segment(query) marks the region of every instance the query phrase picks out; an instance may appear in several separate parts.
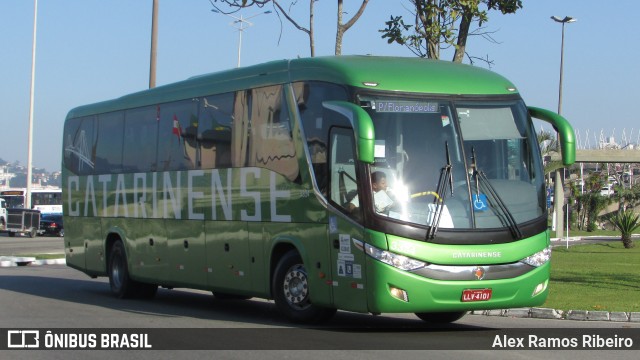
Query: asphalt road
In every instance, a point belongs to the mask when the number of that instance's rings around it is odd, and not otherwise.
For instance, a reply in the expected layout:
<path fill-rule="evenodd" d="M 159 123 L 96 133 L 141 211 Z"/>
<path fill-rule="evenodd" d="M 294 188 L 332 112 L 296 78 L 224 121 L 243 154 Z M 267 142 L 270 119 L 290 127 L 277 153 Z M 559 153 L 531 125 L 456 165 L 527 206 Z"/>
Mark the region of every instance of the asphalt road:
<path fill-rule="evenodd" d="M 64 254 L 64 238 L 58 237 L 37 236 L 33 238 L 29 238 L 28 236 L 21 236 L 9 237 L 5 232 L 0 235 L 0 256 L 9 256 L 21 254 Z"/>
<path fill-rule="evenodd" d="M 514 338 L 546 334 L 567 338 L 612 330 L 623 336 L 631 331 L 636 345 L 640 344 L 640 323 L 630 323 L 529 319 L 491 316 L 469 315 L 453 324 L 441 325 L 427 324 L 411 314 L 384 314 L 380 316 L 339 312 L 332 321 L 319 327 L 308 328 L 286 322 L 278 315 L 272 302 L 258 299 L 243 301 L 216 300 L 209 292 L 181 289 L 160 289 L 154 300 L 121 300 L 111 296 L 107 278 L 92 279 L 80 272 L 62 265 L 0 268 L 0 329 L 51 329 L 70 332 L 102 330 L 132 332 L 160 331 L 152 342 L 156 349 L 169 344 L 169 350 L 135 350 L 47 351 L 4 350 L 0 358 L 28 357 L 36 359 L 111 358 L 119 356 L 137 359 L 179 358 L 272 359 L 292 358 L 317 359 L 348 359 L 352 360 L 380 358 L 425 359 L 473 358 L 478 359 L 600 359 L 604 356 L 613 359 L 637 359 L 637 350 L 607 351 L 502 351 L 490 350 L 496 335 Z M 35 239 L 0 237 L 0 254 L 6 255 L 7 251 L 62 252 L 62 239 L 39 237 Z M 171 350 L 175 342 L 187 349 L 203 348 L 217 350 Z M 438 351 L 426 350 L 432 348 L 444 348 Z"/>

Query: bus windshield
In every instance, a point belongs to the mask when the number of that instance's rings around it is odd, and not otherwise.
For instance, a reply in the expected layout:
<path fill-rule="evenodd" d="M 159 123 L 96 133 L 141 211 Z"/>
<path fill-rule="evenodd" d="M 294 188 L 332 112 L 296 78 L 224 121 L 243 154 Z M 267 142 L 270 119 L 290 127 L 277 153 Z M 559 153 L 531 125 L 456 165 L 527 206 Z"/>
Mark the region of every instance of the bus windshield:
<path fill-rule="evenodd" d="M 5 195 L 1 196 L 3 197 L 5 201 L 8 208 L 24 208 L 24 195 Z"/>
<path fill-rule="evenodd" d="M 535 134 L 528 117 L 526 108 L 521 100 L 499 101 L 452 101 L 424 98 L 369 98 L 361 102 L 372 118 L 375 128 L 375 162 L 371 165 L 373 209 L 378 215 L 430 228 L 434 236 L 437 229 L 508 228 L 517 236 L 518 225 L 541 217 L 545 212 L 543 174 L 537 173 L 541 166 Z"/>

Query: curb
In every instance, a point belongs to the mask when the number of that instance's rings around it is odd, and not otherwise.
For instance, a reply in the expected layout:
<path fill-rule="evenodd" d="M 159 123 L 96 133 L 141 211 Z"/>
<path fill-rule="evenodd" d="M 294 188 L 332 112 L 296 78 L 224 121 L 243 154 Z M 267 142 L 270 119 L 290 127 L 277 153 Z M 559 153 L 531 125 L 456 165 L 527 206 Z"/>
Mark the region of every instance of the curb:
<path fill-rule="evenodd" d="M 52 259 L 36 260 L 36 257 L 28 257 L 6 256 L 0 256 L 0 267 L 5 267 L 26 266 L 57 265 L 66 265 L 66 258 Z"/>
<path fill-rule="evenodd" d="M 563 311 L 549 308 L 516 308 L 512 309 L 492 310 L 475 310 L 468 313 L 474 315 L 495 316 L 525 318 L 550 319 L 582 321 L 600 321 L 623 322 L 629 322 L 640 323 L 640 312 L 618 312 L 598 311 L 576 310 L 570 310 L 565 313 Z"/>
<path fill-rule="evenodd" d="M 570 242 L 582 240 L 582 239 L 586 237 L 575 236 L 577 237 L 571 237 L 565 238 L 567 237 L 559 238 L 550 238 L 550 241 L 553 245 L 553 243 L 564 242 L 569 241 Z"/>
<path fill-rule="evenodd" d="M 582 240 L 592 240 L 596 239 L 611 240 L 620 240 L 620 235 L 589 235 L 587 236 L 581 235 L 579 236 L 573 236 L 558 238 L 560 237 L 551 237 L 550 239 L 551 243 L 556 242 L 566 242 L 567 240 L 570 242 Z M 640 240 L 640 234 L 634 234 L 630 237 L 634 240 Z"/>

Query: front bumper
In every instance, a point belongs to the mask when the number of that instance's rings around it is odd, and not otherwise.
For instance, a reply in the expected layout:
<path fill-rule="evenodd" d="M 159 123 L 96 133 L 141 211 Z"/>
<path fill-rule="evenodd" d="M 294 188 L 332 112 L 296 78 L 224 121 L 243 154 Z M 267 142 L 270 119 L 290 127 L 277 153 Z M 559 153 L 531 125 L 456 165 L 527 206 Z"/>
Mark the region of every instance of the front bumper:
<path fill-rule="evenodd" d="M 368 300 L 369 311 L 373 313 L 391 313 L 463 311 L 538 306 L 544 303 L 548 294 L 548 283 L 550 271 L 550 262 L 518 276 L 511 278 L 495 280 L 435 280 L 398 269 L 368 257 L 366 267 L 369 287 Z M 463 291 L 471 289 L 491 289 L 491 299 L 482 301 L 462 302 Z M 401 297 L 397 296 L 398 289 L 404 291 L 405 296 Z"/>

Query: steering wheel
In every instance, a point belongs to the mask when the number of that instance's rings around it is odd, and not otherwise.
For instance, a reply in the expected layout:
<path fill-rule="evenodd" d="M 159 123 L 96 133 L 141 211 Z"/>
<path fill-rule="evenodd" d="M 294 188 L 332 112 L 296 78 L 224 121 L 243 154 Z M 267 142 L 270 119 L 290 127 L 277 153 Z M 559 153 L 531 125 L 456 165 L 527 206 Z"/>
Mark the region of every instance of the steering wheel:
<path fill-rule="evenodd" d="M 431 195 L 435 196 L 437 200 L 441 202 L 442 200 L 438 194 L 434 191 L 424 191 L 426 192 L 421 192 L 415 193 L 410 195 L 411 200 L 412 199 L 425 196 Z"/>

